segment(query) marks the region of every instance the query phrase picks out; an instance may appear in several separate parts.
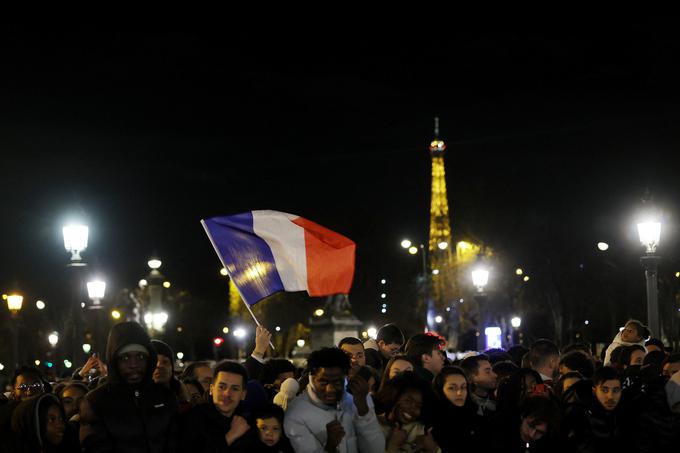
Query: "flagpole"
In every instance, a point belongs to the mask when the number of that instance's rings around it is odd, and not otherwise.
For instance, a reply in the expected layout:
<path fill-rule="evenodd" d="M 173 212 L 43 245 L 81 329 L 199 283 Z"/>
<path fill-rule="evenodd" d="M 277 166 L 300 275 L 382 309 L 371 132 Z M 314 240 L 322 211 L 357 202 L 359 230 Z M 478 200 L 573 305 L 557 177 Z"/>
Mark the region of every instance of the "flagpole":
<path fill-rule="evenodd" d="M 233 281 L 232 276 L 224 262 L 222 257 L 208 230 L 207 226 L 203 220 L 201 220 L 201 223 L 220 261 L 227 273 L 230 279 Z M 240 297 L 257 326 L 260 328 L 261 324 L 257 319 L 249 305 L 245 300 L 240 290 L 235 283 L 234 286 L 239 294 Z M 271 340 L 270 339 L 269 344 L 273 351 L 276 350 Z"/>

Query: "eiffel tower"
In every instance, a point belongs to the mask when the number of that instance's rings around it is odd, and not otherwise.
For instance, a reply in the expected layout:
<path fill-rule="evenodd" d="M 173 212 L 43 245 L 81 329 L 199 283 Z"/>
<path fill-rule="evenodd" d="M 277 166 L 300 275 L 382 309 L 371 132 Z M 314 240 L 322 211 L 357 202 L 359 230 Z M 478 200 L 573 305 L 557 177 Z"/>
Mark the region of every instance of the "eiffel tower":
<path fill-rule="evenodd" d="M 454 256 L 450 223 L 445 174 L 444 152 L 446 148 L 445 142 L 439 138 L 439 118 L 435 118 L 434 138 L 429 147 L 432 163 L 429 244 L 428 248 L 430 276 L 430 289 L 428 300 L 428 329 L 436 329 L 433 320 L 435 312 L 442 313 L 454 299 L 456 286 L 455 279 L 456 278 Z M 450 337 L 457 337 L 450 332 Z"/>

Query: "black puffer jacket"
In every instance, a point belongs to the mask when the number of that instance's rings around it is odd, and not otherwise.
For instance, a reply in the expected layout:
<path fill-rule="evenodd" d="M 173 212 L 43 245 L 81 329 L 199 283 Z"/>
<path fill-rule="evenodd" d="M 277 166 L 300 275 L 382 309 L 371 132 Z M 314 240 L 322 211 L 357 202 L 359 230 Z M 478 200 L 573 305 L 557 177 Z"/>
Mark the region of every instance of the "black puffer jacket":
<path fill-rule="evenodd" d="M 156 365 L 157 357 L 149 337 L 140 324 L 133 322 L 125 322 L 113 326 L 108 339 L 106 357 L 109 375 L 105 383 L 87 394 L 81 406 L 81 418 L 80 439 L 83 449 L 87 453 L 113 452 L 146 453 L 162 453 L 175 451 L 175 430 L 177 421 L 178 405 L 175 397 L 170 390 L 152 382 L 152 375 Z M 130 344 L 139 344 L 145 347 L 149 352 L 145 373 L 142 382 L 134 387 L 126 383 L 119 374 L 116 360 L 117 352 L 123 347 Z"/>
<path fill-rule="evenodd" d="M 54 394 L 42 394 L 26 399 L 18 404 L 11 417 L 11 433 L 2 439 L 0 451 L 9 451 L 17 453 L 76 453 L 80 451 L 77 434 L 64 420 L 65 428 L 64 437 L 59 445 L 51 444 L 46 436 L 47 422 L 47 408 L 52 405 L 57 405 L 62 413 L 62 417 L 65 417 L 58 399 Z"/>

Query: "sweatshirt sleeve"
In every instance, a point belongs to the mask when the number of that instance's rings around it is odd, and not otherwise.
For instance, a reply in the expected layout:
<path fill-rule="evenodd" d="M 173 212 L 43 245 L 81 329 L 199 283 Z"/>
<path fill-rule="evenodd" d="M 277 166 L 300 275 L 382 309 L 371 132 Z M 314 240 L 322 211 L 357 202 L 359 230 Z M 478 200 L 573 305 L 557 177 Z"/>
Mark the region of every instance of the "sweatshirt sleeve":
<path fill-rule="evenodd" d="M 363 416 L 355 415 L 354 423 L 357 434 L 357 441 L 360 452 L 385 452 L 385 436 L 376 416 L 374 407 L 369 396 L 369 411 Z"/>
<path fill-rule="evenodd" d="M 299 411 L 289 409 L 286 413 L 284 420 L 284 431 L 296 453 L 322 453 L 324 450 L 324 446 L 321 441 L 325 442 L 325 438 L 320 440 L 316 438 L 302 418 Z M 367 451 L 383 451 L 381 450 L 364 450 Z"/>

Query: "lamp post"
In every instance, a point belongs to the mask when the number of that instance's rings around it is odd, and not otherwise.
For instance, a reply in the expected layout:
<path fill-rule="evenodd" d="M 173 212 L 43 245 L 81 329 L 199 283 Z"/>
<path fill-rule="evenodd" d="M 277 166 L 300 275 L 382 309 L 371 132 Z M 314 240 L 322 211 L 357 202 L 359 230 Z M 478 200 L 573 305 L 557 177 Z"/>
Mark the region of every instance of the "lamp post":
<path fill-rule="evenodd" d="M 100 301 L 104 298 L 106 289 L 106 282 L 101 280 L 94 280 L 87 283 L 88 296 L 92 302 L 88 307 L 94 322 L 94 345 L 97 351 L 103 351 L 106 347 L 101 329 L 103 322 L 103 320 L 106 315 L 102 309 L 103 307 Z"/>
<path fill-rule="evenodd" d="M 476 287 L 477 291 L 474 298 L 477 303 L 477 309 L 479 313 L 479 319 L 481 324 L 483 324 L 481 317 L 481 304 L 485 301 L 487 296 L 484 292 L 484 289 L 488 283 L 489 275 L 489 271 L 484 265 L 482 261 L 482 255 L 480 254 L 471 272 L 471 276 L 473 284 Z M 477 343 L 479 348 L 481 341 L 481 336 L 479 334 Z M 479 325 L 478 329 L 482 327 Z"/>
<path fill-rule="evenodd" d="M 19 319 L 18 315 L 22 308 L 23 302 L 23 296 L 17 293 L 9 294 L 6 299 L 7 305 L 12 317 L 12 322 L 10 322 L 11 335 L 12 339 L 12 358 L 10 365 L 9 373 L 13 374 L 19 362 L 18 344 L 19 340 Z"/>
<path fill-rule="evenodd" d="M 656 253 L 656 249 L 660 241 L 661 223 L 657 221 L 645 221 L 637 224 L 640 242 L 645 248 L 645 253 L 641 258 L 641 263 L 645 269 L 647 302 L 647 321 L 652 334 L 661 338 L 659 318 L 658 301 L 658 280 L 657 276 L 658 264 L 660 258 Z"/>
<path fill-rule="evenodd" d="M 70 224 L 62 228 L 64 246 L 67 252 L 71 253 L 70 262 L 66 265 L 70 270 L 73 288 L 73 299 L 68 311 L 68 317 L 64 333 L 66 340 L 66 350 L 70 352 L 73 362 L 80 363 L 82 354 L 80 346 L 82 338 L 83 315 L 81 305 L 81 298 L 83 295 L 83 281 L 81 273 L 88 265 L 82 260 L 81 253 L 88 247 L 89 230 L 88 226 L 81 224 Z"/>
<path fill-rule="evenodd" d="M 164 311 L 162 301 L 163 297 L 164 277 L 159 270 L 162 265 L 162 261 L 155 257 L 146 262 L 148 266 L 151 270 L 146 279 L 149 298 L 144 317 L 144 321 L 147 326 L 149 333 L 152 337 L 156 335 L 164 333 L 164 327 L 168 320 L 168 314 Z"/>

